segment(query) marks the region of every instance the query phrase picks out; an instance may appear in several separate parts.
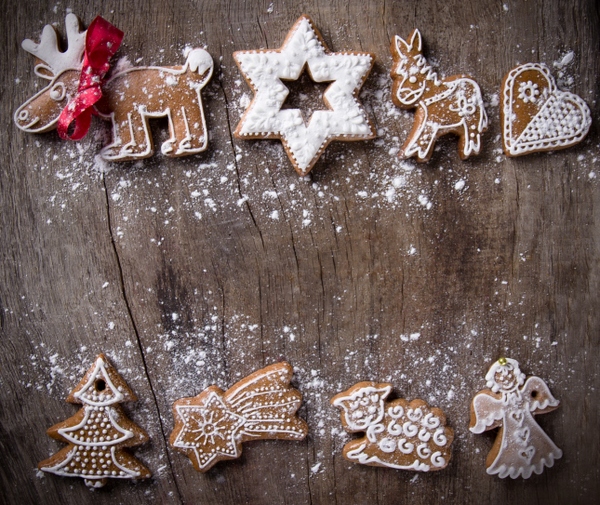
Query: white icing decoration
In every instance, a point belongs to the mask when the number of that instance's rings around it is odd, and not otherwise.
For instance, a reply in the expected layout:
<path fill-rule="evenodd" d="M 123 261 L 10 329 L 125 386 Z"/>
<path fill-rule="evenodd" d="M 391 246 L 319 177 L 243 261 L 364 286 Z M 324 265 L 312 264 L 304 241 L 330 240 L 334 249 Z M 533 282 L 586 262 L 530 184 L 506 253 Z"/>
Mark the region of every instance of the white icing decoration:
<path fill-rule="evenodd" d="M 55 464 L 51 466 L 40 463 L 40 470 L 62 476 L 84 477 L 86 485 L 93 487 L 102 487 L 106 478 L 139 478 L 142 474 L 142 470 L 147 471 L 141 464 L 132 458 L 128 460 L 129 467 L 118 461 L 123 456 L 118 446 L 135 437 L 134 432 L 120 426 L 122 415 L 114 404 L 124 401 L 125 397 L 121 391 L 124 388 L 115 386 L 107 370 L 107 363 L 98 356 L 85 384 L 72 396 L 83 403 L 83 419 L 76 425 L 59 428 L 56 432 L 71 445 L 70 451 Z M 97 389 L 98 381 L 103 381 L 101 391 Z"/>
<path fill-rule="evenodd" d="M 436 428 L 440 425 L 440 421 L 439 418 L 435 417 L 433 413 L 430 413 L 426 415 L 422 421 L 422 425 L 427 428 L 432 429 Z"/>
<path fill-rule="evenodd" d="M 414 448 L 414 444 L 407 442 L 407 440 L 403 438 L 398 441 L 398 447 L 401 452 L 405 454 L 409 454 L 413 452 Z"/>
<path fill-rule="evenodd" d="M 426 444 L 421 444 L 417 446 L 417 453 L 419 457 L 425 459 L 429 457 L 432 453 L 432 452 L 428 445 Z"/>
<path fill-rule="evenodd" d="M 184 66 L 164 67 L 149 66 L 118 69 L 102 87 L 104 97 L 100 104 L 108 105 L 112 112 L 103 111 L 100 115 L 105 119 L 112 121 L 112 143 L 101 150 L 100 156 L 106 161 L 122 161 L 146 158 L 153 154 L 152 140 L 148 125 L 148 118 L 168 117 L 170 138 L 162 143 L 161 152 L 169 156 L 185 156 L 205 151 L 208 145 L 208 137 L 201 95 L 201 91 L 212 76 L 213 60 L 207 51 L 197 48 L 189 51 Z M 65 22 L 67 31 L 68 51 L 59 52 L 56 32 L 50 24 L 44 27 L 39 45 L 28 39 L 22 43 L 23 48 L 44 62 L 35 67 L 36 74 L 52 82 L 18 108 L 14 115 L 14 122 L 21 130 L 32 133 L 45 132 L 55 128 L 60 114 L 77 91 L 83 60 L 86 32 L 79 32 L 79 22 L 74 14 L 68 14 Z M 139 99 L 139 85 L 131 85 L 129 81 L 137 76 L 145 71 L 144 99 Z M 143 136 L 136 137 L 135 132 L 143 132 Z"/>
<path fill-rule="evenodd" d="M 426 161 L 430 158 L 437 138 L 451 132 L 457 133 L 460 137 L 461 158 L 465 159 L 472 155 L 478 155 L 481 149 L 481 134 L 487 129 L 488 120 L 479 86 L 472 78 L 458 76 L 439 80 L 437 73 L 433 71 L 422 54 L 422 39 L 419 30 L 415 29 L 409 42 L 396 35 L 392 49 L 396 63 L 391 72 L 394 83 L 394 100 L 397 105 L 408 109 L 418 107 L 422 118 L 418 129 L 412 133 L 401 150 L 405 158 L 416 156 L 419 161 Z"/>
<path fill-rule="evenodd" d="M 306 434 L 306 427 L 304 422 L 294 415 L 300 405 L 300 396 L 297 391 L 289 386 L 291 367 L 283 362 L 269 367 L 240 382 L 224 393 L 216 388 L 210 388 L 194 398 L 177 400 L 174 405 L 176 414 L 182 424 L 174 433 L 172 445 L 178 448 L 192 451 L 200 470 L 205 471 L 223 457 L 229 459 L 237 458 L 241 452 L 241 443 L 252 438 L 281 438 L 291 440 L 302 440 Z"/>
<path fill-rule="evenodd" d="M 366 437 L 349 442 L 344 449 L 344 453 L 347 458 L 363 464 L 372 464 L 406 470 L 427 471 L 444 467 L 450 456 L 449 448 L 452 441 L 452 430 L 442 425 L 442 420 L 434 414 L 424 402 L 418 401 L 409 404 L 406 400 L 395 400 L 386 405 L 384 401 L 392 390 L 390 384 L 361 383 L 346 391 L 335 396 L 331 403 L 342 410 L 341 414 L 345 429 L 350 432 L 365 431 Z"/>
<path fill-rule="evenodd" d="M 92 406 L 106 406 L 122 402 L 125 397 L 114 384 L 111 379 L 106 370 L 106 363 L 102 358 L 98 358 L 95 363 L 93 372 L 90 375 L 85 385 L 72 396 L 78 399 L 84 404 Z M 98 392 L 96 388 L 96 380 L 103 380 L 105 384 L 105 388 L 102 392 Z"/>
<path fill-rule="evenodd" d="M 394 439 L 390 438 L 384 438 L 379 441 L 378 445 L 380 449 L 384 452 L 389 453 L 393 453 L 396 449 L 396 442 Z"/>
<path fill-rule="evenodd" d="M 526 103 L 529 102 L 534 103 L 537 99 L 537 97 L 540 93 L 538 89 L 538 84 L 531 81 L 521 82 L 519 86 L 519 93 L 518 98 Z"/>
<path fill-rule="evenodd" d="M 447 437 L 445 436 L 443 428 L 438 428 L 435 432 L 433 436 L 433 440 L 435 444 L 441 447 L 445 446 L 447 443 Z"/>
<path fill-rule="evenodd" d="M 382 388 L 377 388 L 369 386 L 361 389 L 348 396 L 338 396 L 333 403 L 334 406 L 343 408 L 346 413 L 347 428 L 352 431 L 365 431 L 369 426 L 378 424 L 384 418 L 384 401 L 392 390 L 391 386 L 386 386 Z M 369 398 L 377 391 L 377 401 L 372 404 Z M 370 412 L 364 412 L 364 406 L 376 408 Z"/>
<path fill-rule="evenodd" d="M 562 452 L 535 421 L 533 414 L 542 413 L 547 409 L 553 410 L 560 404 L 553 396 L 543 380 L 534 376 L 524 380 L 524 375 L 520 370 L 518 362 L 507 358 L 505 363 L 495 362 L 486 375 L 488 386 L 495 393 L 501 394 L 500 399 L 483 390 L 474 397 L 472 405 L 475 421 L 470 428 L 472 432 L 479 433 L 502 425 L 500 447 L 495 459 L 486 470 L 488 474 L 514 478 L 520 477 L 529 478 L 533 473 L 540 474 L 545 466 L 550 467 L 562 456 Z"/>
<path fill-rule="evenodd" d="M 304 175 L 309 172 L 330 140 L 374 139 L 375 133 L 364 110 L 356 97 L 373 64 L 373 57 L 368 53 L 331 53 L 318 37 L 308 18 L 304 16 L 297 21 L 280 50 L 239 51 L 233 55 L 241 71 L 251 84 L 256 94 L 236 129 L 236 137 L 259 136 L 263 138 L 280 138 L 296 164 L 299 172 Z M 315 82 L 332 82 L 323 95 L 331 110 L 316 110 L 306 125 L 299 109 L 281 109 L 289 91 L 281 80 L 297 80 L 305 67 Z"/>
<path fill-rule="evenodd" d="M 518 156 L 537 151 L 559 149 L 575 145 L 587 135 L 591 124 L 591 115 L 589 107 L 580 97 L 570 92 L 558 90 L 555 81 L 546 65 L 537 63 L 528 63 L 511 70 L 505 80 L 503 91 L 503 114 L 504 118 L 503 131 L 505 148 L 509 156 Z M 528 115 L 529 120 L 522 132 L 515 131 L 515 120 L 519 112 Z M 520 77 L 526 72 L 530 75 L 531 71 L 544 82 L 543 91 L 529 79 Z M 519 110 L 526 105 L 527 109 Z"/>
<path fill-rule="evenodd" d="M 441 453 L 442 452 L 437 451 L 432 454 L 430 460 L 433 466 L 438 467 L 440 468 L 445 466 L 446 465 L 446 461 Z"/>

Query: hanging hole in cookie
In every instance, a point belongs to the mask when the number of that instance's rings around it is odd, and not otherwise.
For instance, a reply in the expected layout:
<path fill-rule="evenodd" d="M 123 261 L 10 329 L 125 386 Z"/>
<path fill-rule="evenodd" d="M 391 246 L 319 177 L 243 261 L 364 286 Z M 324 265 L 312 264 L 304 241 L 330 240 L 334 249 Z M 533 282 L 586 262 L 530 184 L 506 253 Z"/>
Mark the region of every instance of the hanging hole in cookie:
<path fill-rule="evenodd" d="M 537 390 L 533 390 L 531 393 L 531 396 L 532 398 L 536 398 L 538 396 L 538 392 Z"/>
<path fill-rule="evenodd" d="M 102 379 L 97 379 L 95 382 L 95 389 L 98 391 L 104 391 L 106 388 L 106 382 Z"/>
<path fill-rule="evenodd" d="M 314 82 L 305 68 L 297 80 L 282 80 L 283 84 L 288 88 L 289 93 L 280 109 L 299 109 L 301 113 L 304 123 L 308 124 L 314 112 L 318 110 L 330 110 L 325 104 L 323 96 L 331 81 L 323 82 Z"/>

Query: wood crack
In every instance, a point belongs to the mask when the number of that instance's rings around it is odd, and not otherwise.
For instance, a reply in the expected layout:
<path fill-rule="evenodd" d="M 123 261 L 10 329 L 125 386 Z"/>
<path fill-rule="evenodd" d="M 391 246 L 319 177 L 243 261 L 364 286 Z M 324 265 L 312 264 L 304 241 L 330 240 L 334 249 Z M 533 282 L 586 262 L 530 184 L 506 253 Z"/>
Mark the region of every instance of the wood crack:
<path fill-rule="evenodd" d="M 241 188 L 240 175 L 234 144 L 234 139 L 229 113 L 229 109 L 230 107 L 222 80 L 221 80 L 220 75 L 218 81 L 223 94 L 226 112 L 226 118 L 230 141 L 230 144 L 232 148 L 233 159 L 238 183 L 238 191 L 240 198 L 244 198 Z M 265 247 L 263 236 L 250 207 L 247 200 L 244 203 L 252 221 L 259 234 L 262 246 L 264 251 Z"/>
<path fill-rule="evenodd" d="M 110 240 L 117 264 L 121 291 L 125 306 L 134 331 L 144 369 L 144 373 L 148 382 L 157 414 L 160 431 L 166 446 L 166 440 L 168 439 L 162 419 L 157 397 L 152 382 L 141 340 L 139 331 L 136 324 L 128 297 L 127 296 L 125 287 L 123 269 L 113 233 L 112 220 L 108 190 L 106 182 L 106 175 L 102 173 L 102 179 L 106 200 L 106 211 Z M 167 456 L 167 460 L 179 499 L 179 503 L 183 503 L 183 497 L 177 481 L 170 456 L 168 451 L 166 451 Z"/>

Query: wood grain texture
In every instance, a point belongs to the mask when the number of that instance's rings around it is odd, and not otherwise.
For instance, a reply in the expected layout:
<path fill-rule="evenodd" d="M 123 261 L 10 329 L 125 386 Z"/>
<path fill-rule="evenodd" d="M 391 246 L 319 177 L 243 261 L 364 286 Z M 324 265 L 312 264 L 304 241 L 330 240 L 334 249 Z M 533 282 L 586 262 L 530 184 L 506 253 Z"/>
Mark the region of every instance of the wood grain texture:
<path fill-rule="evenodd" d="M 600 495 L 599 410 L 596 397 L 600 383 L 600 233 L 599 136 L 600 16 L 594 0 L 552 1 L 278 1 L 72 2 L 68 4 L 86 26 L 98 13 L 127 33 L 118 54 L 137 64 L 182 64 L 184 46 L 205 46 L 215 60 L 215 74 L 203 92 L 210 142 L 206 153 L 172 160 L 159 154 L 141 163 L 100 164 L 95 160 L 109 127 L 97 119 L 86 139 L 77 144 L 60 141 L 55 132 L 33 136 L 19 131 L 12 122 L 12 112 L 41 86 L 32 73 L 32 57 L 19 48 L 23 38 L 38 38 L 44 23 L 54 23 L 62 31 L 66 4 L 0 0 L 3 15 L 1 35 L 0 208 L 0 502 L 13 504 L 162 503 L 241 504 L 426 503 L 596 503 Z M 251 93 L 231 58 L 234 50 L 278 48 L 301 13 L 311 15 L 331 50 L 373 51 L 378 59 L 360 97 L 379 132 L 376 141 L 330 144 L 308 178 L 298 178 L 278 141 L 238 141 L 231 137 Z M 165 443 L 173 426 L 170 406 L 177 398 L 195 395 L 212 383 L 225 389 L 250 372 L 284 358 L 295 367 L 294 385 L 305 395 L 300 413 L 311 429 L 305 442 L 268 441 L 245 444 L 242 457 L 201 474 Z M 98 353 L 105 352 L 140 400 L 124 406 L 129 418 L 148 432 L 152 442 L 133 451 L 155 474 L 146 482 L 111 482 L 102 490 L 90 492 L 80 480 L 36 474 L 36 464 L 63 446 L 45 435 L 46 428 L 76 413 L 64 400 Z M 400 398 L 420 398 L 443 409 L 456 435 L 451 463 L 443 472 L 420 474 L 351 464 L 340 456 L 346 437 L 329 398 L 362 380 L 391 382 Z M 390 101 L 390 39 L 396 34 L 406 37 L 416 26 L 422 31 L 426 54 L 442 74 L 469 73 L 480 83 L 490 118 L 481 156 L 460 162 L 454 138 L 442 138 L 430 164 L 401 163 L 396 154 L 412 126 L 413 113 L 398 110 Z M 485 475 L 485 459 L 494 435 L 473 436 L 468 430 L 470 400 L 484 385 L 488 366 L 502 354 L 518 360 L 524 372 L 545 378 L 562 406 L 538 421 L 565 453 L 553 468 L 527 480 L 505 480 Z M 499 85 L 505 73 L 518 64 L 536 60 L 552 66 L 571 50 L 575 54 L 560 80 L 589 103 L 595 124 L 582 144 L 562 152 L 509 159 L 500 154 Z M 164 120 L 152 124 L 156 143 L 167 135 Z"/>

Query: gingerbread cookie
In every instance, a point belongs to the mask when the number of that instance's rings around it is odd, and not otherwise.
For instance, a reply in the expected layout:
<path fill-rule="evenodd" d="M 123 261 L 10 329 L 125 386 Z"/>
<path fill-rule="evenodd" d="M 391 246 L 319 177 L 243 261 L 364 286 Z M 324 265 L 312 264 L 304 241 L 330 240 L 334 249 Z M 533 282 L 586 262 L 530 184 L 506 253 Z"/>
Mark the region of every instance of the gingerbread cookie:
<path fill-rule="evenodd" d="M 330 52 L 322 37 L 308 16 L 302 15 L 293 26 L 279 50 L 267 50 L 239 51 L 234 53 L 234 59 L 254 93 L 254 97 L 241 119 L 235 131 L 236 139 L 280 139 L 296 171 L 303 176 L 308 174 L 328 144 L 334 140 L 350 141 L 371 139 L 375 137 L 375 130 L 357 96 L 373 65 L 374 55 L 362 52 Z M 281 109 L 289 92 L 283 81 L 294 81 L 299 79 L 305 68 L 314 82 L 331 82 L 323 96 L 323 101 L 327 110 L 316 110 L 306 124 L 299 109 Z"/>
<path fill-rule="evenodd" d="M 528 63 L 512 69 L 504 78 L 502 88 L 501 120 L 503 125 L 503 148 L 507 156 L 514 157 L 536 152 L 563 149 L 579 143 L 588 133 L 591 123 L 591 115 L 589 107 L 579 96 L 569 92 L 558 90 L 554 79 L 544 64 Z"/>
<path fill-rule="evenodd" d="M 431 158 L 436 140 L 441 136 L 451 133 L 459 136 L 459 156 L 464 160 L 470 156 L 479 154 L 481 147 L 481 134 L 487 130 L 488 120 L 479 86 L 470 76 L 458 75 L 439 80 L 437 73 L 433 71 L 422 54 L 422 39 L 419 30 L 415 29 L 412 33 L 408 42 L 397 35 L 390 46 L 394 63 L 391 73 L 393 84 L 392 100 L 398 106 L 407 109 L 417 108 L 412 129 L 400 153 L 405 159 L 416 155 L 418 162 L 426 162 Z"/>
<path fill-rule="evenodd" d="M 292 368 L 288 363 L 282 362 L 257 371 L 237 383 L 225 392 L 216 386 L 211 386 L 195 397 L 178 399 L 173 405 L 173 412 L 175 424 L 169 440 L 171 445 L 188 456 L 198 471 L 205 472 L 219 461 L 238 458 L 242 450 L 241 444 L 246 441 L 265 439 L 302 440 L 308 432 L 307 424 L 295 415 L 301 403 L 301 393 L 289 385 L 292 375 Z"/>
<path fill-rule="evenodd" d="M 128 419 L 118 404 L 127 401 L 137 401 L 136 397 L 119 374 L 108 361 L 104 355 L 100 354 L 77 386 L 70 392 L 67 402 L 85 405 L 74 416 L 48 429 L 48 435 L 69 445 L 53 456 L 39 463 L 38 468 L 43 471 L 62 476 L 79 477 L 84 479 L 87 486 L 97 488 L 104 486 L 108 478 L 125 479 L 141 479 L 150 477 L 152 473 L 141 463 L 123 448 L 139 445 L 147 441 L 148 437 L 145 431 Z"/>
<path fill-rule="evenodd" d="M 499 428 L 495 442 L 486 460 L 487 473 L 491 475 L 497 474 L 501 479 L 509 476 L 514 479 L 520 476 L 526 479 L 534 473 L 541 474 L 545 466 L 552 467 L 555 460 L 561 458 L 562 452 L 534 420 L 534 415 L 546 413 L 558 409 L 559 401 L 554 398 L 545 382 L 540 378 L 533 376 L 527 378 L 520 370 L 518 362 L 508 358 L 501 358 L 491 366 L 485 378 L 489 389 L 485 389 L 476 394 L 471 405 L 471 413 L 470 430 L 474 433 L 482 433 L 487 430 Z"/>
<path fill-rule="evenodd" d="M 404 399 L 385 401 L 392 389 L 391 383 L 360 382 L 344 392 L 332 397 L 331 404 L 342 409 L 341 418 L 344 429 L 349 432 L 366 432 L 365 436 L 351 441 L 344 446 L 343 453 L 348 460 L 367 465 L 388 467 L 397 469 L 427 472 L 446 468 L 451 456 L 451 446 L 454 436 L 453 430 L 446 426 L 445 414 L 438 408 L 429 407 L 423 400 L 416 399 L 410 402 Z"/>
<path fill-rule="evenodd" d="M 207 146 L 206 124 L 200 92 L 212 75 L 213 60 L 205 50 L 197 48 L 190 51 L 183 66 L 160 67 L 136 67 L 117 72 L 101 85 L 102 98 L 94 105 L 103 118 L 112 121 L 112 143 L 101 151 L 102 158 L 109 161 L 126 161 L 150 157 L 155 153 L 148 123 L 149 118 L 168 117 L 170 138 L 162 143 L 161 150 L 163 154 L 174 157 L 194 154 L 205 150 Z M 35 133 L 48 131 L 56 128 L 60 114 L 76 105 L 74 98 L 78 96 L 80 80 L 90 67 L 83 68 L 84 56 L 86 48 L 86 31 L 80 32 L 78 18 L 73 14 L 68 14 L 65 21 L 67 32 L 68 48 L 64 53 L 59 50 L 56 31 L 50 24 L 44 28 L 39 45 L 26 39 L 21 46 L 36 57 L 35 74 L 50 81 L 47 86 L 21 106 L 14 115 L 15 124 L 24 131 Z"/>

